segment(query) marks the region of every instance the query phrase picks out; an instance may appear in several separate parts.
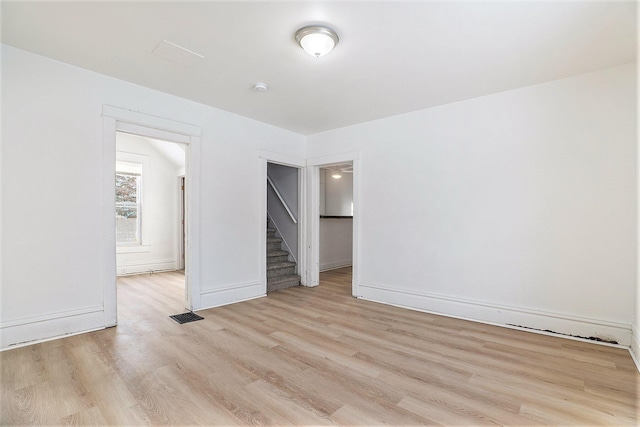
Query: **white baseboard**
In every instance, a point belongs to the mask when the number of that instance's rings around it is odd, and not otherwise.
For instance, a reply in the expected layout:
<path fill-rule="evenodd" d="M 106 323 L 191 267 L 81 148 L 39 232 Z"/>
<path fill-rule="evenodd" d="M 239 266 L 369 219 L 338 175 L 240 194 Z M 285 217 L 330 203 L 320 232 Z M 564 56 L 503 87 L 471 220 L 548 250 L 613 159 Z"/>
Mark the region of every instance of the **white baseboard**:
<path fill-rule="evenodd" d="M 319 271 L 322 272 L 335 269 L 352 266 L 352 259 L 344 259 L 346 260 L 342 260 L 334 262 L 324 263 L 320 263 L 319 267 Z"/>
<path fill-rule="evenodd" d="M 201 307 L 193 310 L 201 310 L 211 308 L 262 297 L 266 295 L 266 290 L 261 282 L 249 282 L 221 287 L 216 289 L 204 290 L 201 293 Z"/>
<path fill-rule="evenodd" d="M 418 291 L 390 288 L 383 286 L 368 284 L 360 282 L 358 294 L 359 298 L 436 314 L 493 324 L 499 326 L 520 327 L 544 331 L 548 330 L 560 334 L 571 335 L 577 337 L 595 337 L 609 341 L 616 341 L 621 347 L 629 347 L 631 343 L 631 325 L 591 318 L 582 317 L 502 305 L 435 294 L 422 293 Z"/>
<path fill-rule="evenodd" d="M 121 276 L 139 274 L 154 272 L 170 271 L 177 270 L 178 266 L 176 260 L 166 260 L 164 261 L 157 261 L 144 263 L 120 264 L 117 265 L 117 275 Z"/>
<path fill-rule="evenodd" d="M 0 325 L 0 350 L 5 350 L 52 339 L 105 328 L 104 311 L 102 305 L 81 309 L 49 314 L 42 316 L 29 317 L 11 320 Z"/>
<path fill-rule="evenodd" d="M 629 349 L 632 358 L 639 372 L 640 372 L 640 330 L 638 330 L 638 325 L 633 325 L 632 328 L 631 341 L 631 345 Z"/>

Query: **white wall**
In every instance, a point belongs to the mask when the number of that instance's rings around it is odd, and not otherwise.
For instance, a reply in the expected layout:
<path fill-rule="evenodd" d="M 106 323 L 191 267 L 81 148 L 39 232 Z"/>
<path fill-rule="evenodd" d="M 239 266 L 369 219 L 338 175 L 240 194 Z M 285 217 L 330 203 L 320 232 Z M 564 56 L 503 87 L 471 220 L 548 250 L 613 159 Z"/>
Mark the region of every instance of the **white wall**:
<path fill-rule="evenodd" d="M 637 109 L 636 114 L 637 114 L 636 127 L 637 134 L 636 143 L 636 213 L 637 217 L 636 228 L 636 283 L 634 299 L 634 316 L 632 326 L 631 349 L 631 354 L 638 370 L 640 371 L 640 125 L 640 109 Z M 636 82 L 640 81 L 640 69 L 636 69 L 637 77 Z M 640 93 L 635 94 L 640 102 Z M 640 7 L 637 14 L 640 18 Z"/>
<path fill-rule="evenodd" d="M 636 87 L 636 213 L 637 217 L 636 226 L 636 277 L 635 302 L 635 314 L 632 329 L 632 334 L 631 353 L 637 368 L 640 372 L 640 108 L 637 107 L 640 103 L 640 89 Z M 640 67 L 637 67 L 638 61 L 640 57 L 640 44 L 636 43 L 636 85 L 640 80 Z M 640 22 L 640 8 L 636 8 L 637 17 L 635 22 Z"/>
<path fill-rule="evenodd" d="M 2 348 L 18 343 L 104 327 L 104 294 L 101 285 L 102 237 L 102 107 L 109 105 L 200 127 L 200 195 L 200 277 L 202 308 L 261 295 L 260 232 L 265 220 L 259 215 L 261 195 L 264 190 L 259 153 L 260 149 L 305 158 L 305 140 L 302 136 L 206 106 L 105 76 L 3 45 L 2 50 L 2 280 L 0 320 Z"/>
<path fill-rule="evenodd" d="M 332 170 L 323 168 L 319 171 L 321 176 L 320 181 L 321 188 L 320 191 L 320 211 L 321 215 L 334 216 L 352 216 L 353 191 L 353 175 L 350 173 L 342 173 L 342 177 L 337 179 L 332 177 Z"/>
<path fill-rule="evenodd" d="M 353 218 L 321 218 L 319 222 L 319 271 L 323 271 L 352 265 L 353 259 L 352 251 L 353 245 Z"/>
<path fill-rule="evenodd" d="M 116 248 L 116 262 L 118 275 L 137 274 L 142 272 L 175 270 L 178 268 L 179 208 L 180 204 L 178 175 L 185 170 L 175 165 L 147 142 L 146 138 L 124 133 L 118 133 L 116 139 L 116 158 L 119 152 L 143 155 L 147 158 L 147 167 L 143 172 L 143 195 L 142 244 L 137 246 L 122 246 Z"/>
<path fill-rule="evenodd" d="M 636 245 L 635 69 L 631 63 L 623 66 L 330 131 L 308 137 L 307 154 L 309 158 L 357 150 L 361 153 L 360 195 L 359 296 L 373 300 L 501 324 L 508 323 L 584 336 L 596 335 L 629 345 L 634 312 Z"/>
<path fill-rule="evenodd" d="M 357 150 L 361 151 L 359 293 L 364 298 L 498 323 L 512 323 L 573 334 L 609 336 L 629 346 L 636 294 L 636 223 L 635 68 L 629 65 L 335 130 L 306 138 L 283 130 L 196 103 L 111 78 L 2 45 L 2 264 L 0 322 L 2 346 L 104 327 L 104 294 L 101 288 L 102 203 L 102 106 L 108 105 L 200 126 L 200 240 L 202 307 L 259 296 L 261 292 L 260 231 L 264 224 L 259 205 L 264 187 L 258 155 L 261 149 L 303 158 Z M 394 180 L 385 178 L 393 170 Z"/>

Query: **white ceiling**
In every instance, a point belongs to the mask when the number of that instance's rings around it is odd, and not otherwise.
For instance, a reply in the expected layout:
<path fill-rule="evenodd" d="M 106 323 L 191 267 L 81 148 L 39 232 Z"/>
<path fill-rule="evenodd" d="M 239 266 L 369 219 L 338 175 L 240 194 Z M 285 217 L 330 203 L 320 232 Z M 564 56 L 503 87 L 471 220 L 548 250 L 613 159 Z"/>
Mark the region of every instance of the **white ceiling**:
<path fill-rule="evenodd" d="M 166 159 L 178 169 L 184 169 L 186 160 L 185 146 L 181 144 L 150 138 L 144 138 L 148 143 Z"/>
<path fill-rule="evenodd" d="M 606 68 L 634 61 L 636 52 L 635 2 L 586 1 L 412 2 L 367 2 L 363 1 L 195 2 L 54 2 L 2 1 L 2 43 L 265 122 L 306 135 L 357 123 Z M 318 59 L 305 54 L 294 41 L 294 31 L 307 24 L 327 24 L 337 32 L 341 40 L 333 53 Z M 151 54 L 164 39 L 205 57 L 186 67 Z M 259 81 L 269 84 L 267 93 L 253 92 L 252 85 Z"/>

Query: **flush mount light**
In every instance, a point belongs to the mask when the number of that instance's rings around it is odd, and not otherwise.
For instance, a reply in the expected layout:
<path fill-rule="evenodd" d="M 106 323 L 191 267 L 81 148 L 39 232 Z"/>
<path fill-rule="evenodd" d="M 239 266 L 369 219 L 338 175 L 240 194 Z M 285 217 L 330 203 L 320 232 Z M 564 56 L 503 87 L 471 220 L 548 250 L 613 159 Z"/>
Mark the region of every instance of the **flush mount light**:
<path fill-rule="evenodd" d="M 333 171 L 331 176 L 335 179 L 340 179 L 342 176 L 340 171 L 338 170 L 334 171 Z"/>
<path fill-rule="evenodd" d="M 266 83 L 260 82 L 256 82 L 253 86 L 254 90 L 255 90 L 258 92 L 265 92 L 268 90 L 268 86 Z"/>
<path fill-rule="evenodd" d="M 303 50 L 313 56 L 320 57 L 329 53 L 338 43 L 339 39 L 336 33 L 328 27 L 320 26 L 310 26 L 299 29 L 295 34 L 295 38 Z"/>

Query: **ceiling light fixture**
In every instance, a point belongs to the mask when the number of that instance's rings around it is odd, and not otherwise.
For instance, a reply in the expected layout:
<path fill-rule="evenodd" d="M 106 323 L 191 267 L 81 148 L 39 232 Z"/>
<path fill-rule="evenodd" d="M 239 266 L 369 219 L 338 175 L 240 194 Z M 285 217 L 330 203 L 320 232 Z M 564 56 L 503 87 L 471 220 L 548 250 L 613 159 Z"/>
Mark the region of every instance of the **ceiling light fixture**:
<path fill-rule="evenodd" d="M 258 92 L 266 92 L 268 89 L 268 85 L 265 83 L 261 82 L 258 82 L 253 85 L 254 90 L 255 90 Z"/>
<path fill-rule="evenodd" d="M 303 50 L 313 56 L 320 57 L 329 53 L 337 44 L 339 40 L 338 36 L 334 31 L 327 27 L 321 26 L 309 26 L 299 29 L 295 34 L 295 38 Z"/>
<path fill-rule="evenodd" d="M 342 176 L 340 171 L 338 170 L 334 170 L 336 171 L 333 171 L 331 176 L 335 179 L 340 179 Z"/>

